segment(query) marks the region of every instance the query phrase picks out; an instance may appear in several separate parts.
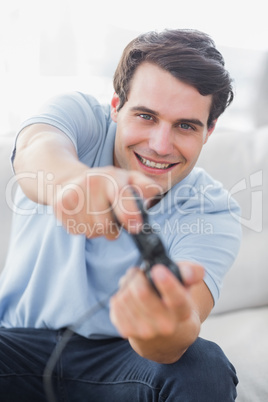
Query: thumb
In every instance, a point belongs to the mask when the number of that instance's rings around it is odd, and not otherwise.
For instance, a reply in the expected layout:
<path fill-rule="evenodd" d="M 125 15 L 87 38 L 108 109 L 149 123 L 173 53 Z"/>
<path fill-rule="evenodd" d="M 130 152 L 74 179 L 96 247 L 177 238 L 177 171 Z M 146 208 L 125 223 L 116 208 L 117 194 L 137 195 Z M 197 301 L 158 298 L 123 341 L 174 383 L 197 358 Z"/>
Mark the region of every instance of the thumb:
<path fill-rule="evenodd" d="M 205 272 L 204 267 L 199 264 L 194 262 L 188 261 L 182 261 L 178 263 L 179 267 L 183 280 L 185 287 L 190 286 L 199 282 L 203 279 Z"/>

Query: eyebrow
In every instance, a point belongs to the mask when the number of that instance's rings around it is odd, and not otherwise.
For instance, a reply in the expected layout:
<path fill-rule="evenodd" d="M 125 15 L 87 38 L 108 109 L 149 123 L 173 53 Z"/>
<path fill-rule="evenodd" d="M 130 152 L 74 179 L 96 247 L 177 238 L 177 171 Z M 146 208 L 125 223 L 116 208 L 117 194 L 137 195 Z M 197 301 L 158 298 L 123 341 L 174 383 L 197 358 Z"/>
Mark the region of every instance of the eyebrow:
<path fill-rule="evenodd" d="M 129 110 L 136 112 L 134 111 L 144 112 L 152 114 L 156 116 L 159 116 L 159 113 L 145 106 L 134 106 Z"/>
<path fill-rule="evenodd" d="M 198 119 L 180 119 L 176 122 L 179 123 L 190 123 L 194 125 L 197 125 L 203 128 L 204 127 L 204 123 L 203 123 Z"/>
<path fill-rule="evenodd" d="M 204 127 L 204 123 L 202 123 L 199 119 L 191 118 L 184 118 L 182 119 L 177 119 L 175 122 L 175 124 L 182 123 L 193 124 L 199 126 L 203 128 Z M 138 112 L 143 112 L 151 114 L 157 116 L 159 116 L 159 113 L 145 106 L 132 106 L 130 110 L 135 112 L 140 111 Z"/>

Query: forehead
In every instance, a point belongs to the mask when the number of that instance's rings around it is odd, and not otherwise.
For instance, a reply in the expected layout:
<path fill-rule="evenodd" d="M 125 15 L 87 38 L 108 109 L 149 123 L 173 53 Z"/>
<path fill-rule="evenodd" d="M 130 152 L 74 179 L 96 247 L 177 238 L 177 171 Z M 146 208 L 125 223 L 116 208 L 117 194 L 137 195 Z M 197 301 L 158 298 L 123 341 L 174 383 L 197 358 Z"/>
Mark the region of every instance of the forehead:
<path fill-rule="evenodd" d="M 182 117 L 186 118 L 189 113 L 193 119 L 192 113 L 199 114 L 198 118 L 202 118 L 206 123 L 209 115 L 212 99 L 212 95 L 202 96 L 196 88 L 176 78 L 167 71 L 151 63 L 146 62 L 140 65 L 137 69 L 132 79 L 131 85 L 128 97 L 128 102 L 129 106 L 136 106 L 140 104 L 156 111 L 161 114 L 169 114 L 170 112 L 182 114 L 187 114 L 184 116 L 177 116 L 177 118 Z"/>

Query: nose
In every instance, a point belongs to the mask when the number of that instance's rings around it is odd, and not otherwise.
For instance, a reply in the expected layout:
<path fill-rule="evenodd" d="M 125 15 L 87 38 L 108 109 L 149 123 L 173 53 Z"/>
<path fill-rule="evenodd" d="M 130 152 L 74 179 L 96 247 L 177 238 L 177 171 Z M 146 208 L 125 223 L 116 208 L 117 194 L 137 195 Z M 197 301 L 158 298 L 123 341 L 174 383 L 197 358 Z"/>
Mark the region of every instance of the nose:
<path fill-rule="evenodd" d="M 149 144 L 150 149 L 154 151 L 159 155 L 170 155 L 173 151 L 173 137 L 171 128 L 166 124 L 166 125 L 162 124 L 164 125 L 160 125 L 156 128 L 150 133 Z"/>

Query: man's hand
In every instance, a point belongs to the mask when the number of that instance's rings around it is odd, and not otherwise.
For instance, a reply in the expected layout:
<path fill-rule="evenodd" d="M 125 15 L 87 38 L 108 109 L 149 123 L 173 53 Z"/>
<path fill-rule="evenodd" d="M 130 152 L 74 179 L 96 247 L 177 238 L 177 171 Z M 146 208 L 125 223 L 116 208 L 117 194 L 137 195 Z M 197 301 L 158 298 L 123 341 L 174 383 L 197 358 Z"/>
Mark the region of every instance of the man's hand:
<path fill-rule="evenodd" d="M 142 197 L 147 198 L 153 197 L 159 191 L 159 187 L 155 185 L 152 181 L 140 173 L 132 171 L 127 171 L 111 166 L 103 168 L 94 168 L 90 169 L 86 168 L 84 174 L 80 174 L 67 183 L 62 186 L 58 192 L 54 208 L 56 216 L 61 223 L 65 226 L 69 233 L 76 234 L 84 234 L 89 238 L 97 237 L 103 235 L 110 240 L 118 237 L 119 225 L 121 225 L 131 233 L 138 233 L 142 224 L 142 217 L 137 205 L 131 189 L 132 185 Z"/>
<path fill-rule="evenodd" d="M 121 281 L 119 291 L 111 300 L 111 320 L 123 337 L 127 338 L 135 351 L 144 357 L 162 363 L 171 363 L 179 359 L 185 351 L 196 339 L 200 330 L 201 321 L 199 310 L 191 291 L 194 287 L 205 286 L 203 280 L 204 270 L 200 265 L 188 262 L 180 263 L 180 268 L 185 285 L 184 287 L 167 268 L 161 265 L 157 265 L 152 268 L 152 278 L 160 294 L 161 298 L 154 291 L 143 272 L 137 268 L 131 269 Z"/>

